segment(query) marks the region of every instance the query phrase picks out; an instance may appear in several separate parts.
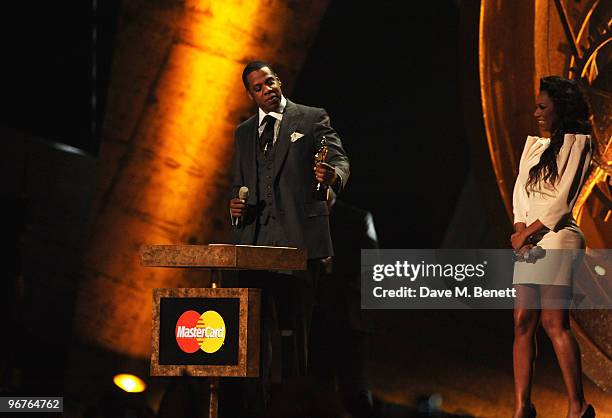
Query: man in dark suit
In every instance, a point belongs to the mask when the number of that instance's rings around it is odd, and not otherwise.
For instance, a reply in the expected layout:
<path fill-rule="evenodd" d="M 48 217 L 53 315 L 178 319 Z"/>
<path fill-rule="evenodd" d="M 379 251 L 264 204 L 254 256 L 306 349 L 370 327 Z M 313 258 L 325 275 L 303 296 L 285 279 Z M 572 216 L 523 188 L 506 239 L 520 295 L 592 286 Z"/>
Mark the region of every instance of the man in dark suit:
<path fill-rule="evenodd" d="M 324 109 L 309 107 L 293 103 L 282 96 L 281 82 L 269 65 L 259 60 L 246 65 L 243 75 L 243 80 L 249 96 L 259 107 L 258 113 L 237 127 L 235 134 L 235 160 L 233 190 L 234 198 L 230 203 L 232 218 L 242 217 L 237 241 L 242 244 L 290 246 L 308 249 L 308 259 L 316 259 L 333 255 L 328 219 L 328 210 L 325 200 L 319 200 L 313 190 L 315 180 L 330 186 L 337 192 L 345 185 L 349 175 L 349 163 L 339 137 L 330 125 L 329 117 Z M 314 157 L 324 136 L 329 151 L 326 163 L 314 165 Z M 237 198 L 239 189 L 242 185 L 248 187 L 250 192 L 248 199 L 244 203 Z"/>
<path fill-rule="evenodd" d="M 238 126 L 235 133 L 235 166 L 230 211 L 235 229 L 235 242 L 242 244 L 298 247 L 308 250 L 308 272 L 293 272 L 286 275 L 253 272 L 241 278 L 241 286 L 262 287 L 262 376 L 264 389 L 274 380 L 275 370 L 284 378 L 306 376 L 307 342 L 314 301 L 314 288 L 318 274 L 319 260 L 333 255 L 328 218 L 329 212 L 324 195 L 316 190 L 317 182 L 338 192 L 343 188 L 349 178 L 349 162 L 339 137 L 332 127 L 326 110 L 297 104 L 286 99 L 282 93 L 280 79 L 268 63 L 254 60 L 246 65 L 242 78 L 249 97 L 258 105 L 258 113 Z M 315 156 L 324 138 L 329 152 L 324 163 L 315 164 Z M 243 185 L 249 188 L 249 196 L 245 201 L 238 198 L 238 192 Z M 282 362 L 278 365 L 279 350 L 274 350 L 275 341 L 281 340 Z M 263 397 L 264 404 L 269 394 L 264 390 Z"/>

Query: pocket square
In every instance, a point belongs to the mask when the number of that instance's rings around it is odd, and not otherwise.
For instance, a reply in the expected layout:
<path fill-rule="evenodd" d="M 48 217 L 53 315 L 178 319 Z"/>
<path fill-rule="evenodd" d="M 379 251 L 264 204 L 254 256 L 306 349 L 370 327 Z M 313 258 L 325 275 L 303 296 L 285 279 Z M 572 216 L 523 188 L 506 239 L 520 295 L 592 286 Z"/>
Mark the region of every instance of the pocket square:
<path fill-rule="evenodd" d="M 302 134 L 296 131 L 297 132 L 293 132 L 290 136 L 291 142 L 295 142 L 299 139 L 305 135 L 303 134 Z"/>

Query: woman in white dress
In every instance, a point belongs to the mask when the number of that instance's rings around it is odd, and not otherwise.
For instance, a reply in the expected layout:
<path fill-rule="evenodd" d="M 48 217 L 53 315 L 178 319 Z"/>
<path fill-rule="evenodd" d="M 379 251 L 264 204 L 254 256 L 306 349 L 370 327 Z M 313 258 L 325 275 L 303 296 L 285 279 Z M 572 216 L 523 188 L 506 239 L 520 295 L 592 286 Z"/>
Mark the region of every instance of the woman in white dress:
<path fill-rule="evenodd" d="M 513 195 L 514 233 L 511 237 L 512 246 L 519 257 L 540 253 L 528 261 L 516 261 L 513 282 L 517 294 L 514 312 L 514 332 L 513 359 L 515 394 L 515 418 L 536 417 L 536 411 L 531 401 L 531 388 L 536 349 L 535 335 L 540 322 L 551 340 L 561 369 L 568 397 L 567 418 L 595 417 L 594 409 L 586 403 L 583 391 L 580 351 L 569 325 L 569 305 L 572 295 L 572 271 L 580 260 L 581 250 L 585 247 L 584 236 L 572 217 L 572 209 L 588 170 L 595 146 L 590 137 L 589 107 L 576 82 L 551 75 L 540 80 L 540 90 L 534 115 L 539 125 L 540 137 L 528 136 L 522 155 Z"/>

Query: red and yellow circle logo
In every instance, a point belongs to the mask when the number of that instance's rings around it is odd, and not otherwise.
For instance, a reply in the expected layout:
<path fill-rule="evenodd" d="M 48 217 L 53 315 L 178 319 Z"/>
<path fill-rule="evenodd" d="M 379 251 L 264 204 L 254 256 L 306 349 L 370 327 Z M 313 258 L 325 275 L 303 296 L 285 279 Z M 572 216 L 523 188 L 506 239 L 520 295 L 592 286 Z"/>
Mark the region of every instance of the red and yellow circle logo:
<path fill-rule="evenodd" d="M 176 324 L 175 331 L 176 341 L 181 350 L 187 353 L 195 353 L 199 348 L 207 353 L 213 353 L 219 350 L 224 343 L 226 332 L 225 324 L 223 319 L 216 311 L 207 311 L 200 315 L 198 312 L 191 310 L 183 313 L 179 318 Z"/>

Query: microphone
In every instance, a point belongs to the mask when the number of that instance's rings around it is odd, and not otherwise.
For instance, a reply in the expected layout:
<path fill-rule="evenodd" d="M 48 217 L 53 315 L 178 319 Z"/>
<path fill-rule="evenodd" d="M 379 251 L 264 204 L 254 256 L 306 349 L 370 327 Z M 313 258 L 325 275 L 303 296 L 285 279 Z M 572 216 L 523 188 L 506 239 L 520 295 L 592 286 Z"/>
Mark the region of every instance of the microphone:
<path fill-rule="evenodd" d="M 248 199 L 249 195 L 249 191 L 248 187 L 244 186 L 240 187 L 238 194 L 239 199 L 244 200 Z"/>
<path fill-rule="evenodd" d="M 246 201 L 248 199 L 249 195 L 249 191 L 248 187 L 244 186 L 241 186 L 239 190 L 238 195 L 239 199 Z M 237 228 L 239 227 L 242 216 L 237 218 L 236 222 L 236 226 Z"/>

